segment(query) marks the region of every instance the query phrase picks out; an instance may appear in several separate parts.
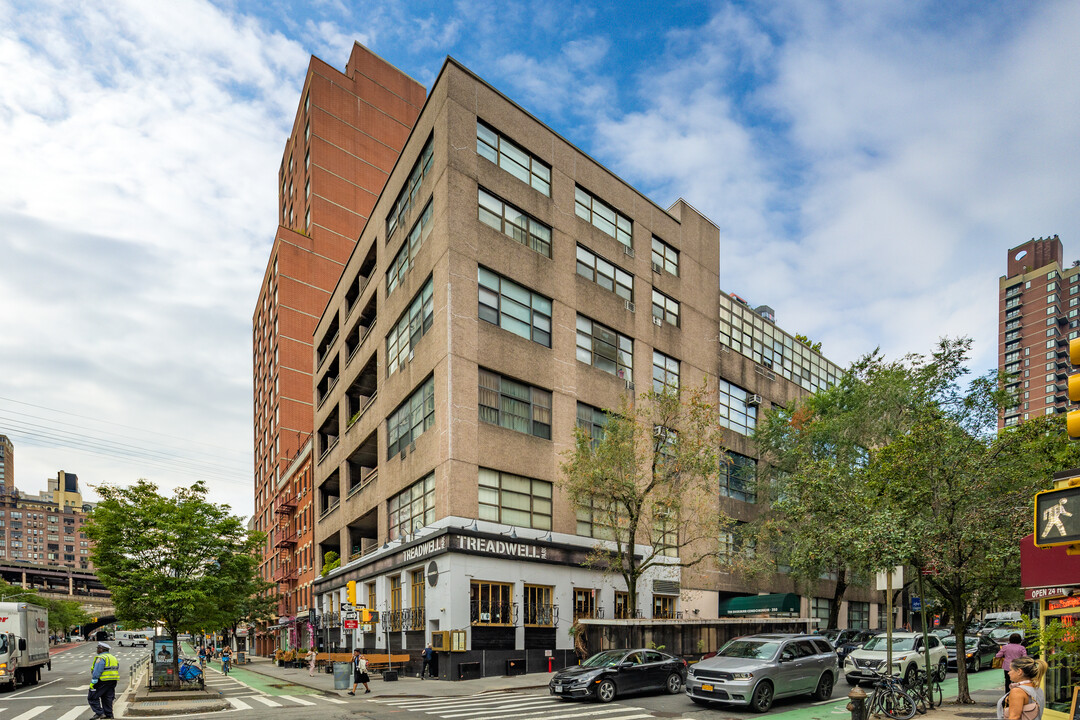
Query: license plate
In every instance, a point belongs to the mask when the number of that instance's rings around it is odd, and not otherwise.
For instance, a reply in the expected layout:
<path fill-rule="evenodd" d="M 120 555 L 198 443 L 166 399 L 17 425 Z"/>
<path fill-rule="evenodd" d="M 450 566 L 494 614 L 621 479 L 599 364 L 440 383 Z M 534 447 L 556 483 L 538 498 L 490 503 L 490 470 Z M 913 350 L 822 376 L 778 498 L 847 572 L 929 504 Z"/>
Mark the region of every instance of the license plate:
<path fill-rule="evenodd" d="M 554 686 L 554 692 L 557 693 L 562 693 L 563 691 L 563 686 L 558 684 Z"/>
<path fill-rule="evenodd" d="M 703 684 L 702 686 L 702 690 L 707 692 L 711 692 L 714 690 L 714 686 L 710 684 Z"/>

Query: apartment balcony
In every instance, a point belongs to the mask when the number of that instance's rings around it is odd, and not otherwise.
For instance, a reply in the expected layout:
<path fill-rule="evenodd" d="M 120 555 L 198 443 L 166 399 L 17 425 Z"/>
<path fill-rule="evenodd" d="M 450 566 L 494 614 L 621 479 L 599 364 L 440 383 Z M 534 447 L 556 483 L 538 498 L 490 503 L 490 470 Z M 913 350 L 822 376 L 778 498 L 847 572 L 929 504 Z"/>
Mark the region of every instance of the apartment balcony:
<path fill-rule="evenodd" d="M 372 275 L 376 267 L 377 257 L 376 247 L 377 243 L 373 243 L 359 269 L 357 275 L 350 284 L 345 294 L 346 308 L 346 318 L 350 314 L 363 294 L 369 283 Z"/>

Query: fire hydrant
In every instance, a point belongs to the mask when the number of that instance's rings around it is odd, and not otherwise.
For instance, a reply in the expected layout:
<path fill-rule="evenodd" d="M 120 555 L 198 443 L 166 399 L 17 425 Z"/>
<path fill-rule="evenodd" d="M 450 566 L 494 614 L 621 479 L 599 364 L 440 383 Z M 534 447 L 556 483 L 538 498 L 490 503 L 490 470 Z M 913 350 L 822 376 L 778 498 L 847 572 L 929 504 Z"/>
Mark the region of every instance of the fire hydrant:
<path fill-rule="evenodd" d="M 851 713 L 851 720 L 866 720 L 866 704 L 867 694 L 857 685 L 852 688 L 848 694 L 849 702 L 845 708 Z"/>

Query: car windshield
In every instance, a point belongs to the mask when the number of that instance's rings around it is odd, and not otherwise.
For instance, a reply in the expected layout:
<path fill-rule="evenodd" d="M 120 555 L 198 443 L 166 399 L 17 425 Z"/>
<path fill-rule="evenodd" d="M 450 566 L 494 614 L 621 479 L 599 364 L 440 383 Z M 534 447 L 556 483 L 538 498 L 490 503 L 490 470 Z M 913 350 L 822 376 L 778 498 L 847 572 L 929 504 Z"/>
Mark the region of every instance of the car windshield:
<path fill-rule="evenodd" d="M 868 651 L 876 651 L 883 652 L 887 650 L 888 645 L 887 636 L 883 634 L 872 638 L 861 648 Z M 914 649 L 915 637 L 893 637 L 892 646 L 892 651 L 908 651 Z"/>
<path fill-rule="evenodd" d="M 831 642 L 835 642 L 841 634 L 841 631 L 837 630 L 828 630 L 824 631 L 820 631 L 818 634 Z"/>
<path fill-rule="evenodd" d="M 1021 634 L 1017 630 L 1008 628 L 999 628 L 990 632 L 989 636 L 993 639 L 997 640 L 1000 639 L 1007 639 L 1014 633 Z"/>
<path fill-rule="evenodd" d="M 607 651 L 595 654 L 582 662 L 582 666 L 587 667 L 610 667 L 619 663 L 626 654 L 626 650 L 619 650 L 615 651 Z"/>
<path fill-rule="evenodd" d="M 747 640 L 732 640 L 717 653 L 718 656 L 768 660 L 774 657 L 779 647 L 779 642 L 771 642 Z"/>
<path fill-rule="evenodd" d="M 8 636 L 5 634 L 0 634 L 0 654 L 7 654 L 9 651 Z"/>
<path fill-rule="evenodd" d="M 941 642 L 948 647 L 955 647 L 957 640 L 956 636 L 948 636 L 941 639 Z M 967 647 L 973 647 L 978 644 L 978 639 L 974 637 L 965 637 L 965 643 Z"/>

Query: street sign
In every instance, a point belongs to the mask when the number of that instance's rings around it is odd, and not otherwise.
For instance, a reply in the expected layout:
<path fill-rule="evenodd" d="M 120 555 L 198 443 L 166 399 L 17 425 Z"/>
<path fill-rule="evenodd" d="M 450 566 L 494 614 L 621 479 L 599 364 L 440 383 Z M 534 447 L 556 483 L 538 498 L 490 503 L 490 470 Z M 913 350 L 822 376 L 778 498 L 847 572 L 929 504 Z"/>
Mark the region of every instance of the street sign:
<path fill-rule="evenodd" d="M 903 585 L 903 566 L 896 566 L 892 572 L 892 580 L 891 585 L 894 590 L 901 588 Z M 877 575 L 877 590 L 881 591 L 886 590 L 888 579 L 886 572 L 879 572 Z"/>
<path fill-rule="evenodd" d="M 348 619 L 343 621 L 343 625 L 345 629 L 357 629 L 359 624 L 358 619 Z"/>
<path fill-rule="evenodd" d="M 915 597 L 911 597 L 911 607 L 912 611 L 920 611 L 922 606 L 921 602 L 921 598 Z"/>
<path fill-rule="evenodd" d="M 1034 544 L 1038 547 L 1047 547 L 1080 543 L 1080 485 L 1036 493 L 1035 499 L 1035 521 Z"/>

